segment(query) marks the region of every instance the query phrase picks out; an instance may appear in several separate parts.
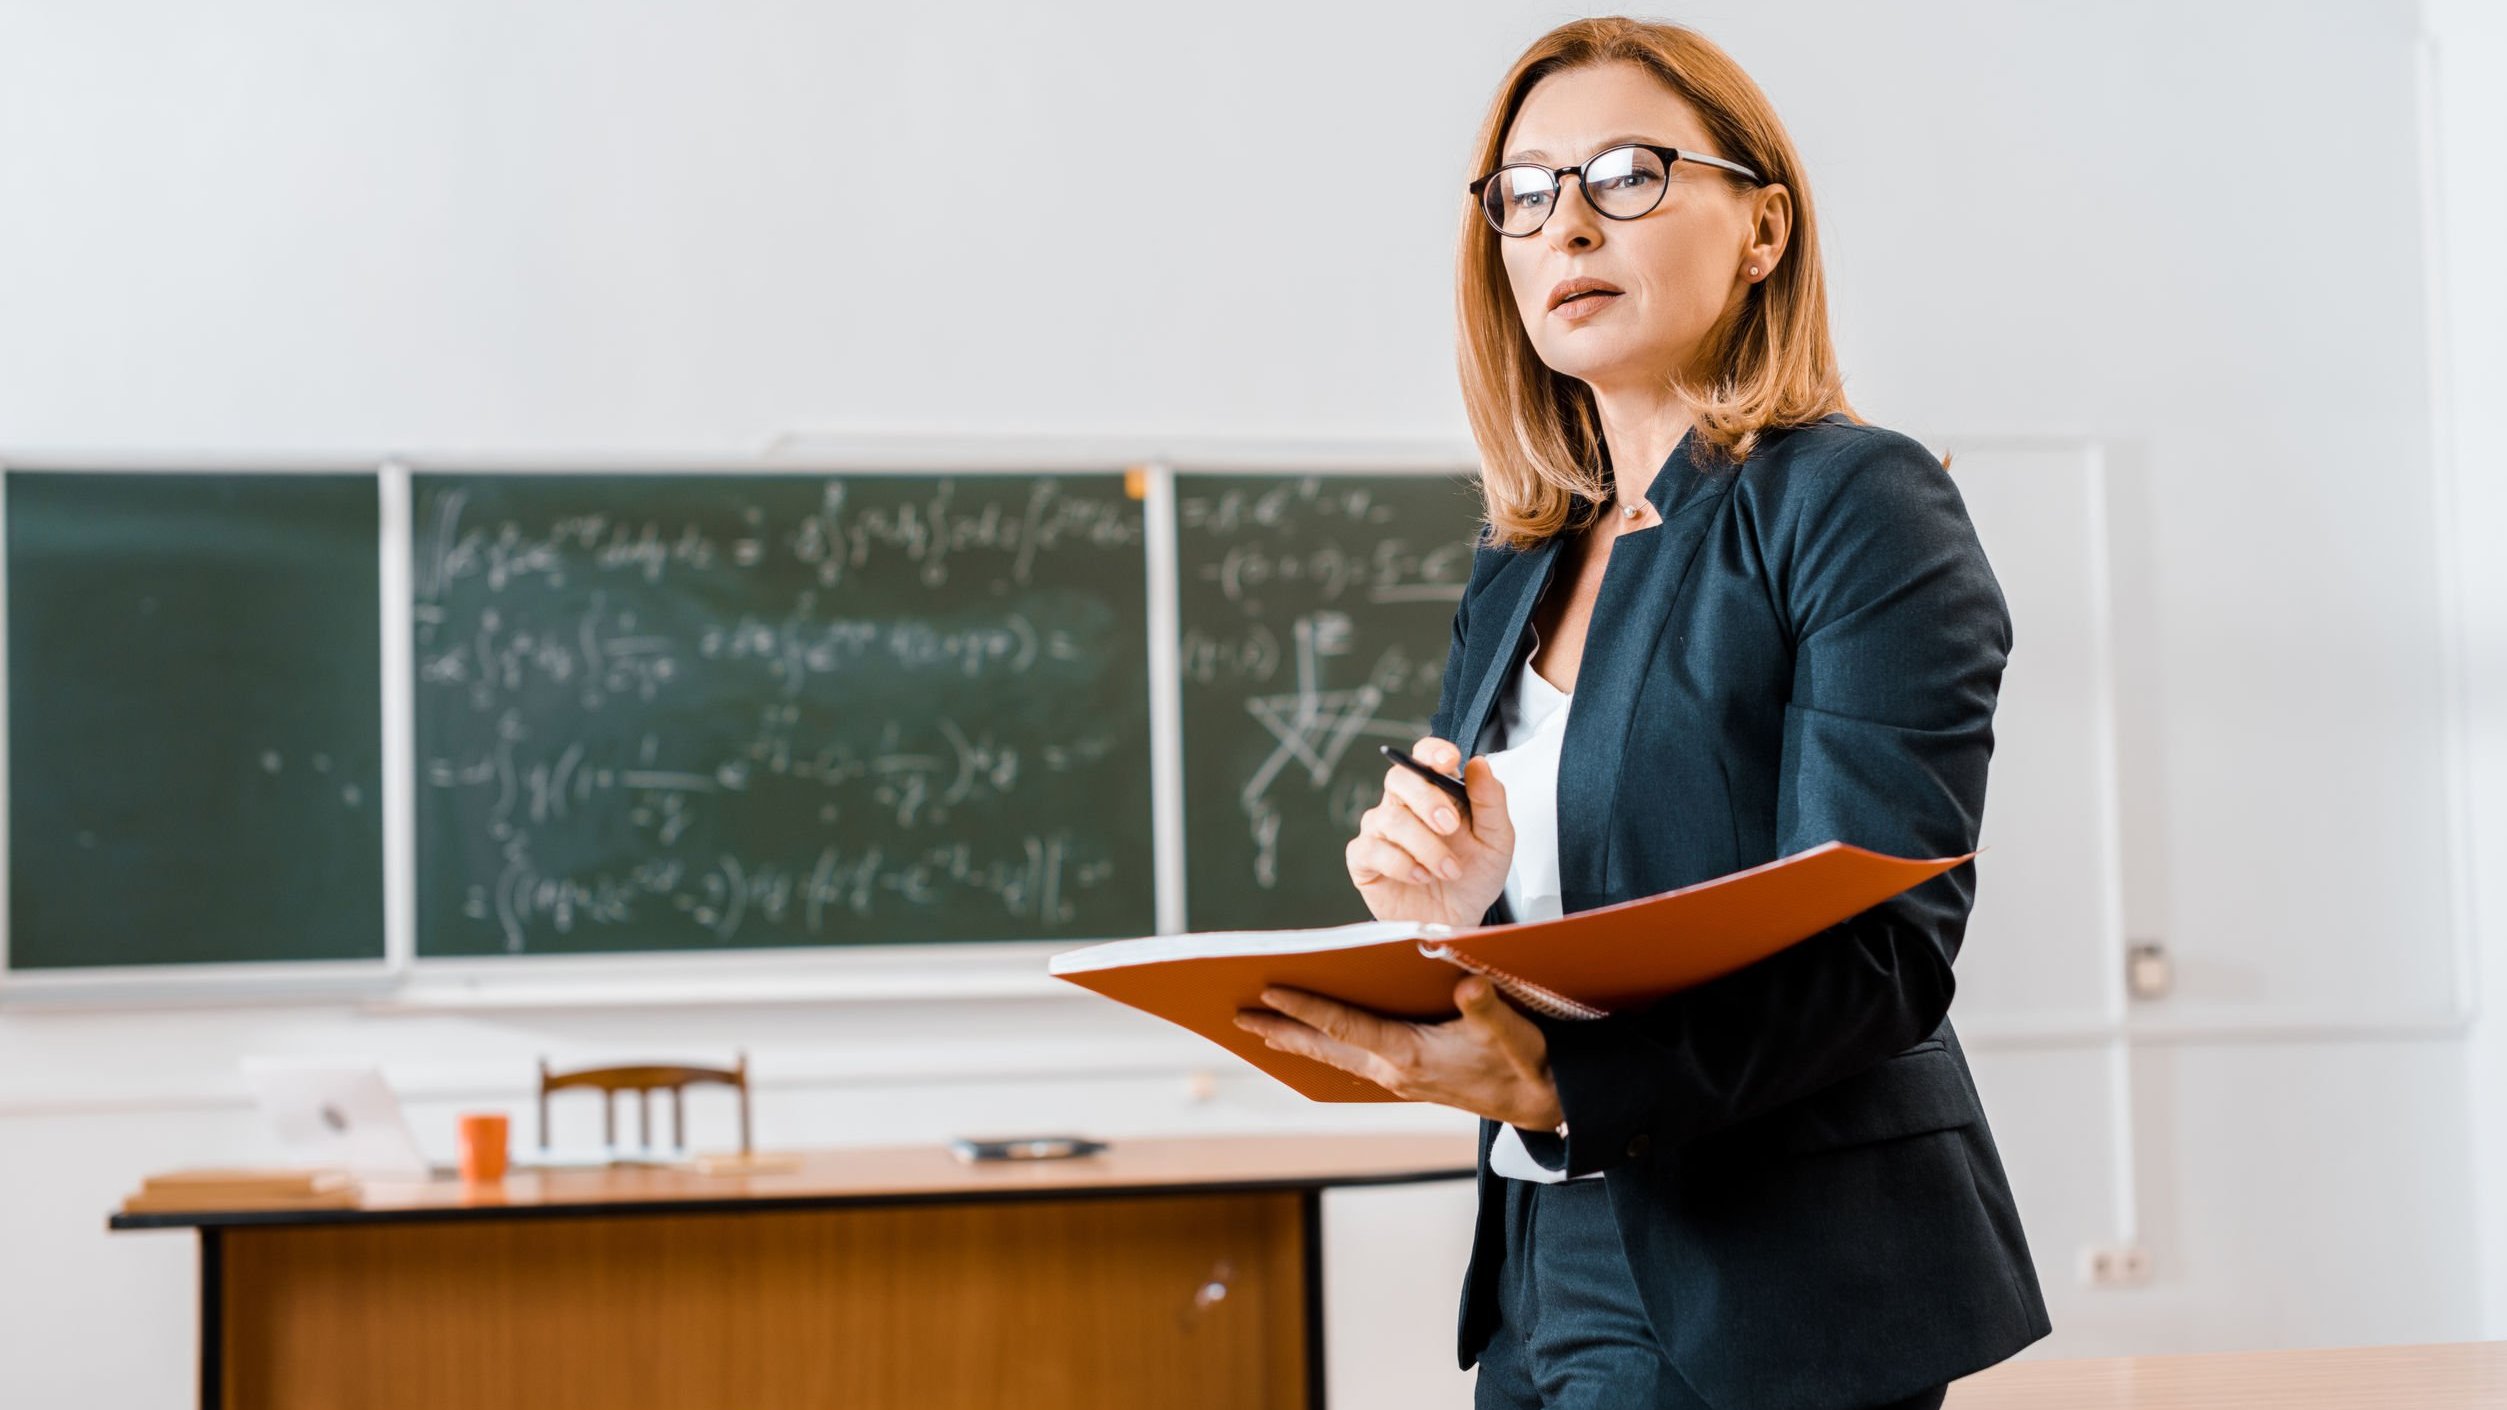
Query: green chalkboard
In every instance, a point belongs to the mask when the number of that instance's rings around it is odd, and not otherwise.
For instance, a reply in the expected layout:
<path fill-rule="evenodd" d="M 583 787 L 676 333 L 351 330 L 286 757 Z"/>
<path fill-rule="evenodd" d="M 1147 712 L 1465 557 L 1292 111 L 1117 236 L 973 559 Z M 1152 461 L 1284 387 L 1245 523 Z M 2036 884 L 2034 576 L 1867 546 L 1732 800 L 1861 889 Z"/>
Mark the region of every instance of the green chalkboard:
<path fill-rule="evenodd" d="M 1121 475 L 691 474 L 421 474 L 412 479 L 418 954 L 428 956 L 1106 938 L 1154 929 L 1143 508 Z"/>
<path fill-rule="evenodd" d="M 1379 799 L 1386 765 L 1376 745 L 1415 743 L 1434 714 L 1456 605 L 1468 579 L 1478 523 L 1477 491 L 1460 475 L 1355 474 L 1299 477 L 1195 473 L 1176 478 L 1178 586 L 1188 923 L 1193 930 L 1323 925 L 1369 918 L 1347 877 L 1343 851 L 1363 812 Z"/>
<path fill-rule="evenodd" d="M 10 864 L 8 963 L 13 970 L 383 957 L 379 486 L 373 474 L 19 473 L 5 476 Z"/>

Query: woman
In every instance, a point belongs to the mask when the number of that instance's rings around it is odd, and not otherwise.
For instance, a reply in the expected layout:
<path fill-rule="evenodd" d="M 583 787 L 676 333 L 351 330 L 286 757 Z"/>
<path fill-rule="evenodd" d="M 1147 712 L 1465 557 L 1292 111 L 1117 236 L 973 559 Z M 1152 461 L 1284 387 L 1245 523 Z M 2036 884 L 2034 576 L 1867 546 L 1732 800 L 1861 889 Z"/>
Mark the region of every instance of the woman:
<path fill-rule="evenodd" d="M 1466 826 L 1427 782 L 1396 768 L 1346 851 L 1350 875 L 1375 916 L 1468 925 L 1578 911 L 1704 880 L 1836 838 L 1904 856 L 1954 855 L 1975 848 L 2009 620 L 1947 470 L 1911 439 L 1861 422 L 1845 403 L 1829 337 L 1811 202 L 1796 153 L 1762 93 L 1722 50 L 1679 27 L 1597 18 L 1561 26 L 1517 61 L 1481 130 L 1461 257 L 1462 377 L 1484 468 L 1486 532 L 1456 617 L 1440 707 L 1418 757 L 1465 777 L 1474 820 Z M 1581 1023 L 1519 1013 L 1474 977 L 1457 985 L 1455 1021 L 1402 1023 L 1290 990 L 1240 1020 L 1271 1043 L 1482 1117 L 1479 1220 L 1461 1310 L 1460 1351 L 1483 1406 L 1937 1407 L 1950 1380 L 2008 1356 L 2050 1329 L 2016 1211 L 1947 1010 L 1975 873 L 1965 865 L 1749 968 L 1646 1009 Z"/>

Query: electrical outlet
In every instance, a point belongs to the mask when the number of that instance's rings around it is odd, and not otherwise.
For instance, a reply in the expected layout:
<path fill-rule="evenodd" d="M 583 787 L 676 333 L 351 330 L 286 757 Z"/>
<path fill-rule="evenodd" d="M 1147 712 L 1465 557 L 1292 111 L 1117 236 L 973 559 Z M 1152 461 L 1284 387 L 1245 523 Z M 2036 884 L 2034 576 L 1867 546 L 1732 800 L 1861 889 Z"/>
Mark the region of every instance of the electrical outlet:
<path fill-rule="evenodd" d="M 2150 1256 L 2139 1244 L 2089 1245 L 2081 1251 L 2081 1279 L 2088 1286 L 2106 1288 L 2127 1288 L 2147 1285 L 2151 1277 Z"/>

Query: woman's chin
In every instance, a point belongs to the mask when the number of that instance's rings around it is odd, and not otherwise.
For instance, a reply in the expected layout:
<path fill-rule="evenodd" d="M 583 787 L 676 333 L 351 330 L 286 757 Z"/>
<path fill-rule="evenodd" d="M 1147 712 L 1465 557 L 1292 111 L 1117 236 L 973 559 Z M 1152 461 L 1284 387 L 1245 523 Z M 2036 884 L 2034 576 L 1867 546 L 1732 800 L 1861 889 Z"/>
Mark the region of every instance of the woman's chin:
<path fill-rule="evenodd" d="M 1604 340 L 1569 336 L 1536 348 L 1544 363 L 1553 371 L 1597 387 L 1627 385 L 1644 378 L 1648 361 L 1623 347 L 1606 345 Z"/>

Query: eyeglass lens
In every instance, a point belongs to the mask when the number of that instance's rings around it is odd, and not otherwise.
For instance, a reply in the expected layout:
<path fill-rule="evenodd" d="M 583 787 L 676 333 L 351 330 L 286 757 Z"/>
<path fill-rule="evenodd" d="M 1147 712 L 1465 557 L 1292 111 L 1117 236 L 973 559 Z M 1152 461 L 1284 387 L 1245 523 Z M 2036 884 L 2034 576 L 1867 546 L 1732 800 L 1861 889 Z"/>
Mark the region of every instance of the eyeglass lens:
<path fill-rule="evenodd" d="M 1597 155 L 1582 167 L 1581 182 L 1586 197 L 1603 215 L 1629 220 L 1650 211 L 1661 201 L 1668 175 L 1659 155 L 1640 147 L 1619 147 Z M 1506 235 L 1525 235 L 1542 227 L 1560 196 L 1559 178 L 1549 169 L 1532 165 L 1501 166 L 1482 190 L 1483 210 L 1491 225 Z"/>

